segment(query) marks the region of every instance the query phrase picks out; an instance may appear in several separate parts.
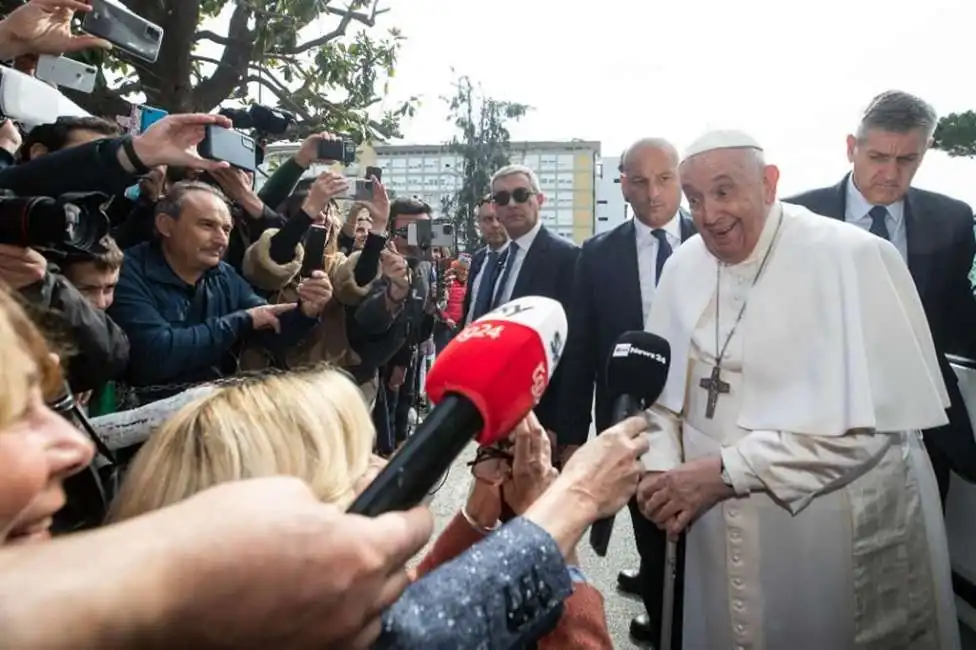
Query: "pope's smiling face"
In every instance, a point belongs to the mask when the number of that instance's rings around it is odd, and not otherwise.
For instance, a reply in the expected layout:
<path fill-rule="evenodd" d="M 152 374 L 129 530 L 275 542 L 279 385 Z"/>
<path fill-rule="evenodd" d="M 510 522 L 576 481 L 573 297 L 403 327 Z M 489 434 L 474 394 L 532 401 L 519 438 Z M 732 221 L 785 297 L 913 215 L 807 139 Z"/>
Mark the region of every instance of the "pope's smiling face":
<path fill-rule="evenodd" d="M 775 200 L 779 173 L 775 166 L 765 164 L 761 153 L 752 149 L 716 149 L 695 155 L 683 161 L 680 167 L 680 179 L 696 226 L 708 250 L 721 261 L 727 264 L 737 264 L 747 259 L 758 242 L 770 207 Z"/>

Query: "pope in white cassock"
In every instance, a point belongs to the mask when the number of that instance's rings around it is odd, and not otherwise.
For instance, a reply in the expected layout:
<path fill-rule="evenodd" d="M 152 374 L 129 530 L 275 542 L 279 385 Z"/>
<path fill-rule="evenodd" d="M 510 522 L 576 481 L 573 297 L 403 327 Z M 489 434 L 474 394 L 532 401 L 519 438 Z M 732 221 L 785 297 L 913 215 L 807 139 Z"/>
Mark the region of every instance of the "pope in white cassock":
<path fill-rule="evenodd" d="M 683 633 L 686 650 L 956 650 L 959 644 L 944 528 L 935 477 L 917 431 L 945 424 L 948 400 L 919 298 L 905 263 L 891 243 L 855 227 L 776 200 L 778 169 L 765 163 L 761 147 L 750 136 L 733 130 L 708 133 L 691 146 L 679 168 L 682 183 L 699 235 L 678 248 L 666 265 L 646 328 L 671 342 L 672 360 L 666 388 L 652 411 L 662 426 L 644 460 L 648 472 L 637 493 L 642 512 L 674 536 L 687 528 Z"/>

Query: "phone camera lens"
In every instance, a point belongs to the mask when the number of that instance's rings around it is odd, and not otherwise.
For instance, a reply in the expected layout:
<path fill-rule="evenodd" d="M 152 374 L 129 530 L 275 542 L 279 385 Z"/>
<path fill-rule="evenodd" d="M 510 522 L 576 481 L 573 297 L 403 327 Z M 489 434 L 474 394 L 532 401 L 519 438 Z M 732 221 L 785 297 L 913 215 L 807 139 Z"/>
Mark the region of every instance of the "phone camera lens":
<path fill-rule="evenodd" d="M 161 31 L 157 28 L 153 26 L 146 26 L 145 31 L 147 38 L 155 42 L 160 40 L 161 36 Z"/>

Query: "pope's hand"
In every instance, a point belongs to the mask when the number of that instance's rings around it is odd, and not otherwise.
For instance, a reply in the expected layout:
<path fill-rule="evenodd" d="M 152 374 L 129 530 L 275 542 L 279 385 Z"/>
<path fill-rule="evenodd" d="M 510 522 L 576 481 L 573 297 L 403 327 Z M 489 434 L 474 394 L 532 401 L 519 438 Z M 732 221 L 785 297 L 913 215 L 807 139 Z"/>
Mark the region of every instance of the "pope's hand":
<path fill-rule="evenodd" d="M 721 478 L 721 457 L 713 456 L 698 459 L 685 463 L 670 471 L 658 473 L 649 473 L 642 480 L 637 493 L 638 503 L 642 514 L 675 539 L 693 520 L 719 502 L 734 495 L 732 488 L 726 485 Z"/>

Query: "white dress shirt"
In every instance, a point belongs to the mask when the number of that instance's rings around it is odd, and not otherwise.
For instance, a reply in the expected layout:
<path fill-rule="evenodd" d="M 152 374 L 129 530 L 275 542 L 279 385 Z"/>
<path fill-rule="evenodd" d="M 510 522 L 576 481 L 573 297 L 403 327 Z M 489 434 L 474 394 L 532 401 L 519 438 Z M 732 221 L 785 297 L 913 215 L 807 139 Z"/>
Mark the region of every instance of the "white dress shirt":
<path fill-rule="evenodd" d="M 659 241 L 652 233 L 653 229 L 634 217 L 639 276 L 643 316 L 646 324 L 656 290 L 657 279 L 656 274 L 656 265 Z M 665 236 L 673 251 L 681 245 L 681 224 L 679 212 L 661 228 L 665 231 Z"/>
<path fill-rule="evenodd" d="M 498 250 L 492 250 L 489 246 L 485 252 L 485 258 L 478 271 L 477 275 L 470 280 L 470 291 L 471 299 L 468 312 L 465 316 L 465 325 L 469 324 L 472 320 L 475 305 L 482 281 L 485 275 L 485 271 L 488 266 L 489 255 L 493 252 L 503 254 L 508 249 L 509 243 L 507 240 Z"/>
<path fill-rule="evenodd" d="M 872 219 L 868 213 L 874 207 L 855 186 L 852 173 L 848 179 L 845 221 L 867 230 L 872 227 Z M 885 220 L 889 235 L 889 240 L 898 250 L 907 264 L 907 234 L 904 215 L 904 200 L 885 206 L 889 213 Z"/>
<path fill-rule="evenodd" d="M 499 291 L 501 299 L 497 301 L 499 305 L 504 304 L 510 301 L 524 261 L 527 254 L 542 227 L 542 223 L 540 219 L 529 232 L 513 240 L 517 247 L 514 251 L 509 254 L 506 265 L 512 267 L 504 287 L 496 287 L 496 296 Z M 502 269 L 499 282 L 506 271 Z"/>

